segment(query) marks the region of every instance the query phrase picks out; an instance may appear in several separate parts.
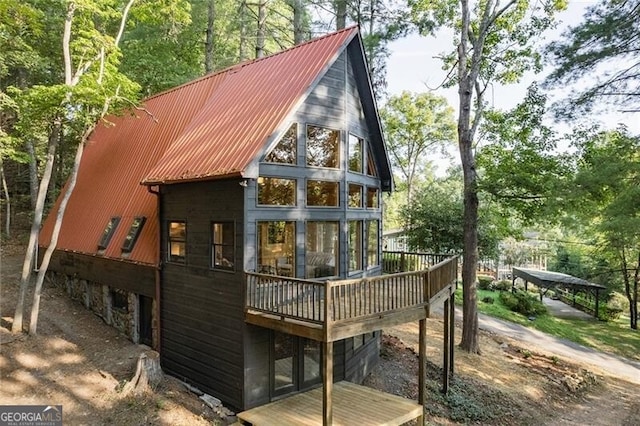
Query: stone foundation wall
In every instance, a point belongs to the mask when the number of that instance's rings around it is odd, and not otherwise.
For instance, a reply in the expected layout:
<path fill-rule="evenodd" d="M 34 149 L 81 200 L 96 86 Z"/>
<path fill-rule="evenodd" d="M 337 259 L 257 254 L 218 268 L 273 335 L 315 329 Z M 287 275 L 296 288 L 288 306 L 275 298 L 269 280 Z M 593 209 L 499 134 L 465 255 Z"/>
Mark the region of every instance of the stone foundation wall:
<path fill-rule="evenodd" d="M 68 296 L 96 314 L 106 323 L 120 331 L 135 343 L 139 343 L 139 310 L 138 295 L 115 287 L 93 282 L 56 272 L 48 272 L 48 280 L 54 286 L 66 292 Z M 152 319 L 153 347 L 156 348 L 158 339 L 156 301 L 153 299 Z M 125 306 L 120 307 L 114 306 L 114 297 L 125 301 Z"/>

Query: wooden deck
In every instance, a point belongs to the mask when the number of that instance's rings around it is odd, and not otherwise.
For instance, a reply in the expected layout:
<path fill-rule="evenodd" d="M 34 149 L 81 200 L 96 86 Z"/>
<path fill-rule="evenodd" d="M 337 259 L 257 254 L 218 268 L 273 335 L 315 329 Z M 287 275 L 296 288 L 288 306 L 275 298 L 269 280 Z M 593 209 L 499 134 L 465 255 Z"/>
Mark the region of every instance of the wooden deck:
<path fill-rule="evenodd" d="M 347 426 L 358 425 L 400 425 L 421 416 L 423 412 L 423 407 L 414 401 L 348 382 L 342 381 L 333 385 L 333 425 L 343 425 Z M 256 426 L 315 426 L 323 424 L 323 400 L 322 387 L 302 393 L 242 412 L 237 415 L 240 420 Z"/>
<path fill-rule="evenodd" d="M 347 280 L 316 281 L 247 272 L 245 308 L 245 322 L 286 333 L 313 339 L 322 343 L 322 387 L 240 413 L 239 418 L 256 426 L 265 425 L 398 425 L 417 418 L 420 425 L 424 424 L 423 406 L 425 401 L 426 320 L 429 316 L 431 304 L 444 300 L 443 391 L 448 391 L 449 376 L 453 371 L 453 306 L 458 257 L 454 256 L 420 271 L 398 273 Z M 419 388 L 418 403 L 345 382 L 333 384 L 333 343 L 338 340 L 412 321 L 419 321 Z M 399 265 L 406 263 L 406 259 L 400 259 Z"/>
<path fill-rule="evenodd" d="M 452 257 L 424 270 L 391 274 L 347 280 L 331 280 L 323 282 L 247 272 L 245 322 L 320 341 L 331 342 L 395 325 L 427 318 L 431 304 L 448 298 L 453 294 L 457 271 L 457 257 Z"/>

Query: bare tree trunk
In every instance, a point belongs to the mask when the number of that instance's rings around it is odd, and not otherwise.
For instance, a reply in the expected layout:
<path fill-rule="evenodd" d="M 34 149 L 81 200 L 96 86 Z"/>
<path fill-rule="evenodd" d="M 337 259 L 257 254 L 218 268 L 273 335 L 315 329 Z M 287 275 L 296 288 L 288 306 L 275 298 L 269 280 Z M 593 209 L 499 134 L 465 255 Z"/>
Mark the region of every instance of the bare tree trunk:
<path fill-rule="evenodd" d="M 34 211 L 36 204 L 38 193 L 38 187 L 39 183 L 38 178 L 37 163 L 37 159 L 33 142 L 31 140 L 26 143 L 26 147 L 30 157 L 29 164 L 29 172 L 30 194 L 31 207 Z"/>
<path fill-rule="evenodd" d="M 10 197 L 4 171 L 2 158 L 0 156 L 0 175 L 2 182 L 3 191 L 5 195 L 6 212 L 5 223 L 5 233 L 7 238 L 10 238 L 11 222 L 11 204 Z"/>
<path fill-rule="evenodd" d="M 23 322 L 24 306 L 26 294 L 31 278 L 34 262 L 38 262 L 35 256 L 38 243 L 38 236 L 42 220 L 44 210 L 44 206 L 53 169 L 56 150 L 60 141 L 60 131 L 61 123 L 58 118 L 54 125 L 49 138 L 48 149 L 45 166 L 42 178 L 40 182 L 32 223 L 29 240 L 26 251 L 21 276 L 19 297 L 12 326 L 12 333 L 22 332 L 23 328 Z"/>
<path fill-rule="evenodd" d="M 347 0 L 335 0 L 334 5 L 336 17 L 336 30 L 340 30 L 346 28 L 347 6 Z"/>
<path fill-rule="evenodd" d="M 215 0 L 209 0 L 208 7 L 208 16 L 206 33 L 205 48 L 205 70 L 207 74 L 212 72 L 214 69 L 214 35 L 215 13 Z"/>
<path fill-rule="evenodd" d="M 302 0 L 290 0 L 290 7 L 292 8 L 293 16 L 293 28 L 294 44 L 297 45 L 305 41 L 304 31 L 303 24 L 304 8 Z"/>
<path fill-rule="evenodd" d="M 264 56 L 265 36 L 265 25 L 267 14 L 267 0 L 259 0 L 258 5 L 258 17 L 256 37 L 256 44 L 255 46 L 256 58 L 260 58 Z"/>
<path fill-rule="evenodd" d="M 244 61 L 247 57 L 246 52 L 246 31 L 247 33 L 246 24 L 246 12 L 247 6 L 246 1 L 242 0 L 239 7 L 240 34 L 239 47 L 239 60 L 240 62 Z"/>
<path fill-rule="evenodd" d="M 63 219 L 67 204 L 74 189 L 86 139 L 90 135 L 92 128 L 84 134 L 81 141 L 78 145 L 74 161 L 72 172 L 66 187 L 65 192 L 58 209 L 50 243 L 46 250 L 38 271 L 34 293 L 29 328 L 29 334 L 34 335 L 37 333 L 37 327 L 39 312 L 39 307 L 42 288 L 51 258 L 56 248 Z"/>
<path fill-rule="evenodd" d="M 458 133 L 460 157 L 463 168 L 464 190 L 463 255 L 462 275 L 463 285 L 463 329 L 460 347 L 470 353 L 479 353 L 478 330 L 477 295 L 476 273 L 478 258 L 477 213 L 478 209 L 477 180 L 473 150 L 473 138 L 471 122 L 471 107 L 474 87 L 470 67 L 475 65 L 468 63 L 468 50 L 470 19 L 470 13 L 468 0 L 461 0 L 462 23 L 460 41 L 458 48 L 458 84 L 459 104 Z"/>

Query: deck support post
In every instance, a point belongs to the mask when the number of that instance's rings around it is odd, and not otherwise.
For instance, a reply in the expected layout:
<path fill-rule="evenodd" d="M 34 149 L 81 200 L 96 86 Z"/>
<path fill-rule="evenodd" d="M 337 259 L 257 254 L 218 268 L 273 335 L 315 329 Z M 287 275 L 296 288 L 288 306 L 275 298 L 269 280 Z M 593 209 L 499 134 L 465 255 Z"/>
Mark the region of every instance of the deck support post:
<path fill-rule="evenodd" d="M 442 392 L 446 395 L 448 392 L 449 385 L 449 381 L 450 345 L 450 318 L 451 314 L 450 305 L 450 300 L 448 297 L 444 302 L 444 307 L 443 311 L 444 317 L 444 327 L 443 350 L 443 361 L 442 376 L 443 385 Z"/>
<path fill-rule="evenodd" d="M 426 319 L 421 319 L 419 322 L 419 350 L 418 387 L 419 385 L 418 394 L 418 402 L 423 408 L 423 413 L 417 420 L 417 424 L 420 426 L 424 426 L 425 422 L 424 410 L 424 406 L 426 402 L 426 365 L 427 327 L 427 323 Z"/>
<path fill-rule="evenodd" d="M 333 342 L 323 342 L 324 361 L 323 364 L 323 426 L 331 426 L 333 423 L 333 409 L 332 402 L 333 380 Z"/>
<path fill-rule="evenodd" d="M 455 317 L 455 293 L 453 289 L 452 291 L 449 304 L 450 306 L 450 314 L 449 329 L 450 327 L 449 336 L 449 370 L 452 377 L 454 373 L 454 355 Z"/>
<path fill-rule="evenodd" d="M 595 311 L 594 315 L 596 319 L 599 319 L 599 290 L 597 287 L 595 290 Z"/>

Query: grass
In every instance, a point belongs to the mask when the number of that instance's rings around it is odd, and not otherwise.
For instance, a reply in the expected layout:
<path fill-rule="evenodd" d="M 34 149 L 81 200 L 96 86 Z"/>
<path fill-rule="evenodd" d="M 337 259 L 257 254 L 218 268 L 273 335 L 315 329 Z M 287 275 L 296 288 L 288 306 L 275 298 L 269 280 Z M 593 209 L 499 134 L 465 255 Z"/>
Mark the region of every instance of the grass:
<path fill-rule="evenodd" d="M 629 317 L 623 315 L 619 320 L 607 322 L 593 320 L 557 318 L 550 315 L 541 315 L 532 320 L 520 314 L 511 311 L 500 302 L 499 292 L 486 290 L 478 290 L 478 311 L 487 315 L 536 329 L 551 335 L 563 338 L 601 351 L 615 354 L 630 359 L 640 361 L 640 331 L 629 329 Z M 456 292 L 456 303 L 462 303 L 462 292 L 460 288 Z M 481 302 L 486 296 L 494 299 L 493 303 Z"/>

